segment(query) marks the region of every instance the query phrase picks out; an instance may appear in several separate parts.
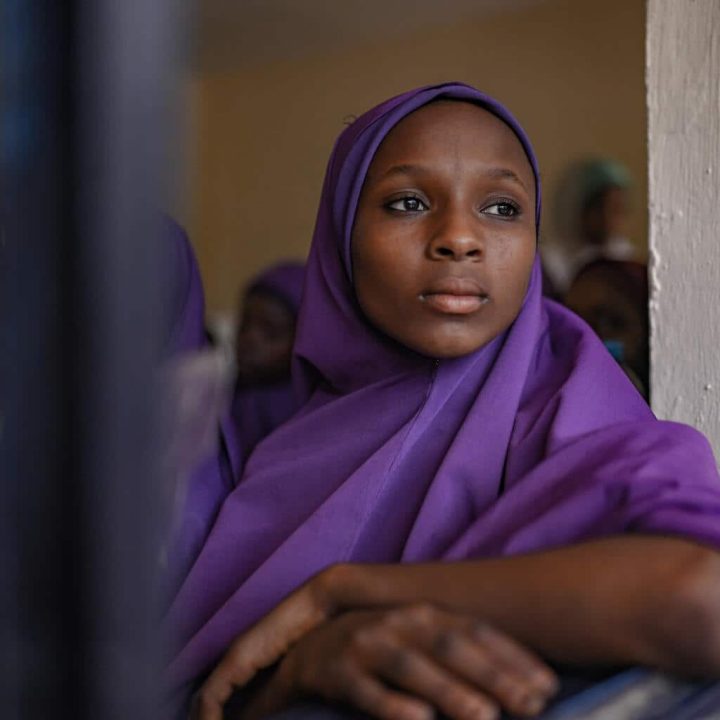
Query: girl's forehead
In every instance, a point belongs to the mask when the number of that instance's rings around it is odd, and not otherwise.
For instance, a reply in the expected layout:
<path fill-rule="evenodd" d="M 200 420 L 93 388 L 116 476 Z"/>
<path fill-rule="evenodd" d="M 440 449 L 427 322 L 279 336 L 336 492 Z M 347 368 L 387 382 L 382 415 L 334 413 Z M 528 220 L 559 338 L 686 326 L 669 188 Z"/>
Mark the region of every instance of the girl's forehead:
<path fill-rule="evenodd" d="M 463 156 L 470 152 L 477 158 L 485 159 L 490 163 L 512 164 L 516 170 L 520 168 L 534 186 L 534 177 L 530 163 L 520 141 L 511 128 L 496 116 L 478 105 L 468 102 L 443 99 L 425 105 L 409 114 L 390 130 L 380 145 L 371 163 L 368 174 L 372 176 L 383 166 L 390 163 L 410 162 L 414 159 L 433 160 L 446 160 L 454 155 Z"/>

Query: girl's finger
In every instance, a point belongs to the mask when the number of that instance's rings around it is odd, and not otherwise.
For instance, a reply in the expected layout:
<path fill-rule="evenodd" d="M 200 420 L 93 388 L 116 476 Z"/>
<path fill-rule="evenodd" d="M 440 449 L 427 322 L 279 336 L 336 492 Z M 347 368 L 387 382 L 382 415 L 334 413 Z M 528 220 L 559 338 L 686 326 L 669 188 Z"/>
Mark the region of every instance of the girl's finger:
<path fill-rule="evenodd" d="M 426 645 L 432 656 L 445 667 L 472 685 L 486 692 L 508 710 L 518 715 L 534 715 L 545 706 L 549 694 L 530 681 L 526 675 L 504 662 L 499 662 L 496 653 L 477 641 L 466 628 L 441 629 Z"/>
<path fill-rule="evenodd" d="M 214 677 L 210 676 L 193 698 L 190 714 L 190 720 L 223 720 L 223 708 L 225 704 L 230 698 L 233 692 L 234 688 L 232 684 L 226 681 L 222 674 Z"/>
<path fill-rule="evenodd" d="M 516 674 L 526 678 L 527 682 L 540 693 L 550 696 L 558 690 L 558 680 L 554 672 L 541 660 L 533 653 L 505 634 L 489 625 L 482 623 L 473 622 L 472 635 L 476 641 L 493 653 L 495 657 L 504 667 L 512 669 Z"/>
<path fill-rule="evenodd" d="M 309 583 L 290 595 L 272 611 L 243 634 L 236 638 L 210 678 L 218 676 L 224 684 L 231 683 L 234 688 L 241 687 L 249 682 L 260 669 L 267 667 L 279 660 L 295 642 L 322 623 L 326 618 L 326 612 L 317 602 Z"/>
<path fill-rule="evenodd" d="M 389 623 L 409 643 L 421 648 L 426 655 L 434 658 L 454 675 L 467 681 L 471 686 L 489 694 L 510 711 L 520 714 L 533 714 L 539 711 L 556 688 L 556 681 L 553 674 L 541 661 L 499 632 L 480 624 L 472 618 L 424 605 L 418 605 L 407 609 L 390 612 Z"/>
<path fill-rule="evenodd" d="M 347 678 L 343 689 L 335 699 L 347 702 L 358 709 L 380 720 L 434 720 L 435 713 L 432 707 L 422 701 L 386 687 L 381 682 L 362 672 L 358 671 Z"/>
<path fill-rule="evenodd" d="M 412 646 L 396 643 L 388 639 L 376 641 L 369 660 L 369 669 L 393 685 L 423 698 L 454 720 L 493 720 L 499 716 L 499 707 L 486 693 L 472 686 L 459 676 Z"/>
<path fill-rule="evenodd" d="M 557 678 L 550 668 L 532 652 L 519 644 L 500 631 L 467 615 L 452 613 L 424 603 L 388 612 L 388 624 L 400 631 L 409 641 L 421 642 L 427 648 L 429 643 L 442 649 L 444 635 L 450 633 L 449 640 L 453 641 L 459 633 L 491 653 L 503 668 L 507 668 L 526 681 L 539 692 L 552 693 L 557 689 Z"/>

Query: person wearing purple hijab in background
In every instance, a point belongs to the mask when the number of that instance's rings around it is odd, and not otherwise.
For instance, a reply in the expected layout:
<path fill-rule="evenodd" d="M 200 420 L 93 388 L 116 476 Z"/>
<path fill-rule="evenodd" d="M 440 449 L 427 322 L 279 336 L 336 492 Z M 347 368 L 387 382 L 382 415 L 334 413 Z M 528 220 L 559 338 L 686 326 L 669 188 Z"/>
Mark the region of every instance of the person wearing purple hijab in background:
<path fill-rule="evenodd" d="M 171 512 L 161 585 L 161 595 L 172 596 L 200 551 L 222 502 L 235 485 L 240 474 L 241 452 L 237 432 L 228 410 L 222 411 L 223 382 L 218 379 L 217 364 L 209 353 L 210 343 L 205 324 L 205 303 L 200 271 L 190 241 L 181 227 L 169 217 L 163 217 L 163 246 L 167 254 L 168 309 L 167 356 L 174 377 L 169 402 L 173 407 L 167 419 L 172 428 L 167 437 L 168 475 L 173 486 L 168 490 Z"/>
<path fill-rule="evenodd" d="M 243 294 L 235 345 L 237 381 L 232 404 L 232 415 L 236 425 L 244 458 L 248 457 L 258 442 L 290 417 L 297 408 L 291 381 L 290 367 L 297 315 L 300 305 L 304 276 L 304 265 L 296 262 L 283 262 L 272 266 L 252 280 Z"/>
<path fill-rule="evenodd" d="M 164 620 L 173 650 L 165 680 L 170 694 L 183 699 L 204 679 L 192 714 L 205 720 L 222 718 L 224 704 L 263 668 L 269 668 L 236 717 L 264 717 L 307 695 L 340 701 L 380 718 L 428 718 L 437 710 L 452 718 L 495 717 L 499 707 L 521 714 L 537 713 L 556 688 L 553 673 L 542 661 L 580 665 L 642 664 L 687 673 L 720 676 L 720 487 L 712 451 L 703 436 L 688 426 L 658 421 L 589 326 L 568 310 L 542 297 L 536 242 L 540 211 L 539 173 L 530 143 L 517 122 L 500 103 L 467 85 L 452 83 L 417 89 L 391 99 L 358 118 L 340 135 L 329 161 L 308 266 L 294 350 L 293 378 L 304 404 L 296 415 L 256 447 L 240 482 L 224 503 L 208 539 Z"/>
<path fill-rule="evenodd" d="M 167 354 L 173 356 L 199 350 L 207 346 L 208 338 L 205 327 L 205 310 L 203 286 L 198 265 L 188 237 L 180 225 L 164 214 L 161 219 L 164 252 L 167 253 L 167 262 L 163 263 L 167 270 L 168 295 L 167 324 Z"/>

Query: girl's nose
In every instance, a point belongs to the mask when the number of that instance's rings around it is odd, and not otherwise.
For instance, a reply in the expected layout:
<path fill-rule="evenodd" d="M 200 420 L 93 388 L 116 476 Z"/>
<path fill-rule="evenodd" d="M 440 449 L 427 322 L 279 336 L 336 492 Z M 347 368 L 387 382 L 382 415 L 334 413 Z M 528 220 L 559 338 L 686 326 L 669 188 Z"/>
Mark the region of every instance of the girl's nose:
<path fill-rule="evenodd" d="M 427 248 L 429 257 L 435 260 L 480 260 L 483 255 L 483 245 L 477 218 L 473 217 L 472 213 L 448 212 L 436 228 Z"/>

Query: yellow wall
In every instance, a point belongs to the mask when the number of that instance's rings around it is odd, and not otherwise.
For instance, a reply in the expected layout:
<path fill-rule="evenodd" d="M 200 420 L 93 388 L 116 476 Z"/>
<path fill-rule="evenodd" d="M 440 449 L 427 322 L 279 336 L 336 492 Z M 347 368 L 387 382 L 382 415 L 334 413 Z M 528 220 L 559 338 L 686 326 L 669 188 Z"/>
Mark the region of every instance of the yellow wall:
<path fill-rule="evenodd" d="M 646 244 L 646 126 L 644 72 L 644 0 L 547 0 L 527 10 L 490 16 L 487 20 L 425 32 L 387 44 L 358 48 L 342 53 L 229 71 L 198 73 L 190 80 L 195 101 L 189 230 L 198 251 L 211 312 L 234 310 L 238 288 L 263 266 L 283 256 L 303 257 L 310 242 L 326 160 L 346 116 L 359 113 L 389 96 L 418 85 L 456 79 L 473 84 L 504 101 L 525 126 L 538 152 L 546 197 L 551 198 L 560 173 L 571 160 L 588 155 L 610 156 L 628 165 L 636 181 L 636 204 L 631 234 L 643 249 Z M 544 223 L 544 234 L 551 233 L 551 224 Z"/>

